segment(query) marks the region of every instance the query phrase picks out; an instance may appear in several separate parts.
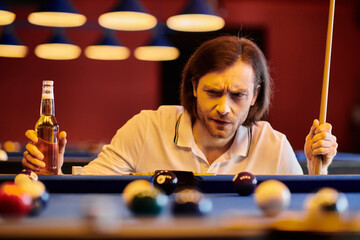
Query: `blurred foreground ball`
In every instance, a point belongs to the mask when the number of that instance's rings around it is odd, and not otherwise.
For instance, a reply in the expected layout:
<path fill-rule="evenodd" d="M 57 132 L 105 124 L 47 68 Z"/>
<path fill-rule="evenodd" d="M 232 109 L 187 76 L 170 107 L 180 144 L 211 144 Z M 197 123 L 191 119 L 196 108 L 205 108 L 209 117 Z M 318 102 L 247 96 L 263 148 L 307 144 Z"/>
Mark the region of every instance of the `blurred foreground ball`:
<path fill-rule="evenodd" d="M 31 196 L 24 191 L 21 186 L 17 185 L 12 182 L 5 182 L 0 185 L 0 216 L 6 218 L 14 218 L 23 217 L 27 215 L 31 209 L 32 204 L 32 200 Z"/>
<path fill-rule="evenodd" d="M 348 209 L 348 201 L 345 194 L 337 191 L 336 189 L 328 187 L 324 187 L 319 190 L 315 194 L 309 195 L 305 202 L 305 208 L 308 213 L 320 214 L 321 213 L 337 213 L 341 214 L 345 213 Z"/>
<path fill-rule="evenodd" d="M 213 207 L 211 200 L 204 197 L 204 195 L 199 191 L 195 189 L 189 188 L 185 188 L 175 193 L 175 199 L 173 205 L 172 211 L 174 215 L 179 216 L 200 216 L 205 215 L 211 212 Z"/>
<path fill-rule="evenodd" d="M 28 182 L 24 181 L 20 185 L 26 193 L 27 193 L 31 196 L 33 201 L 31 209 L 29 215 L 32 216 L 36 216 L 42 213 L 46 208 L 48 204 L 50 198 L 50 194 L 47 191 L 45 185 L 40 181 L 32 181 Z"/>
<path fill-rule="evenodd" d="M 23 170 L 15 176 L 14 182 L 19 185 L 24 182 L 34 181 L 38 181 L 38 177 L 36 173 L 30 170 L 27 170 L 25 169 Z"/>
<path fill-rule="evenodd" d="M 290 203 L 291 194 L 287 186 L 281 182 L 277 180 L 267 180 L 258 185 L 255 190 L 255 194 L 254 198 L 256 203 L 260 208 L 266 216 L 275 216 L 282 212 L 283 210 L 287 209 Z"/>
<path fill-rule="evenodd" d="M 149 181 L 140 179 L 139 180 L 135 180 L 131 182 L 124 188 L 123 192 L 122 197 L 127 206 L 129 206 L 134 196 L 138 193 L 142 191 L 148 190 L 154 187 L 152 185 Z"/>
<path fill-rule="evenodd" d="M 158 189 L 153 187 L 154 188 L 147 189 L 139 192 L 135 194 L 131 201 L 130 200 L 129 208 L 133 214 L 138 215 L 142 215 L 155 216 L 160 214 L 167 205 L 168 203 L 168 197 L 164 194 Z"/>

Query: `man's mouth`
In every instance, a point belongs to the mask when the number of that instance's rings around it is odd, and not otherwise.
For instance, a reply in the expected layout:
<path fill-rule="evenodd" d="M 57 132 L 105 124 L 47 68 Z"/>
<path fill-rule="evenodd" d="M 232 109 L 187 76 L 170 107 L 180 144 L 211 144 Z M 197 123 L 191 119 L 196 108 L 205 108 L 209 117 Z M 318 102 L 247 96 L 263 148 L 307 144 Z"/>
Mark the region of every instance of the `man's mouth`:
<path fill-rule="evenodd" d="M 212 121 L 216 123 L 216 125 L 222 126 L 226 126 L 231 124 L 231 121 L 225 120 L 215 119 L 211 118 Z"/>

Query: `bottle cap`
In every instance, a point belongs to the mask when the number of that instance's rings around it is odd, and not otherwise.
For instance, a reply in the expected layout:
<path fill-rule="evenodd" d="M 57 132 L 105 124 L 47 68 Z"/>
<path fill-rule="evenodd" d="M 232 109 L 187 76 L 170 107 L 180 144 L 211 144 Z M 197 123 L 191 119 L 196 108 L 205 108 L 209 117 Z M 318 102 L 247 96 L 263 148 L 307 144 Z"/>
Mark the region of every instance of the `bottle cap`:
<path fill-rule="evenodd" d="M 51 80 L 44 80 L 43 83 L 43 85 L 51 85 L 52 86 L 54 82 Z"/>

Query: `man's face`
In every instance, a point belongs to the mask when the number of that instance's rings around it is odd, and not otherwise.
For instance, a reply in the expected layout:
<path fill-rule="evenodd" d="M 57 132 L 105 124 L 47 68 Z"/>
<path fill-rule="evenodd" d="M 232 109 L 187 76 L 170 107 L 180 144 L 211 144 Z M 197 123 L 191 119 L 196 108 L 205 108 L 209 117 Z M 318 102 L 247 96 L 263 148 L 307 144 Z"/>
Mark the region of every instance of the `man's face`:
<path fill-rule="evenodd" d="M 211 72 L 200 78 L 198 86 L 194 91 L 194 95 L 197 99 L 197 111 L 201 125 L 214 137 L 224 139 L 232 138 L 240 125 L 244 123 L 248 115 L 250 107 L 255 104 L 259 88 L 256 85 L 256 90 L 254 95 L 254 88 L 255 76 L 252 67 L 249 65 L 238 60 L 235 64 L 220 72 Z"/>

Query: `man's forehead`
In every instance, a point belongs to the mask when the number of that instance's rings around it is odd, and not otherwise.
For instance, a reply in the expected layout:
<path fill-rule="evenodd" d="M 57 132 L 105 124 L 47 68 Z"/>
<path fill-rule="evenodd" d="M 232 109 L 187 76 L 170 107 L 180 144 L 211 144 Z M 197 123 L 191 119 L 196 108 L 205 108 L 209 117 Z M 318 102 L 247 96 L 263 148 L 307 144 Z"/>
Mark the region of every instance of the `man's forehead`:
<path fill-rule="evenodd" d="M 253 76 L 251 76 L 244 78 L 240 78 L 237 76 L 233 76 L 229 77 L 228 75 L 226 76 L 214 74 L 208 74 L 207 76 L 201 79 L 202 84 L 204 88 L 219 89 L 228 89 L 233 91 L 237 91 L 249 89 L 249 88 L 253 87 L 254 81 L 252 77 Z"/>
<path fill-rule="evenodd" d="M 235 88 L 246 88 L 250 85 L 255 84 L 255 78 L 254 73 L 252 67 L 248 64 L 241 61 L 237 61 L 231 66 L 223 70 L 219 71 L 210 72 L 204 75 L 201 79 L 204 85 L 220 88 L 228 87 Z"/>
<path fill-rule="evenodd" d="M 242 83 L 240 81 L 234 80 L 230 82 L 219 79 L 205 79 L 203 86 L 206 88 L 210 88 L 219 89 L 228 88 L 236 90 L 246 89 L 247 87 Z"/>

